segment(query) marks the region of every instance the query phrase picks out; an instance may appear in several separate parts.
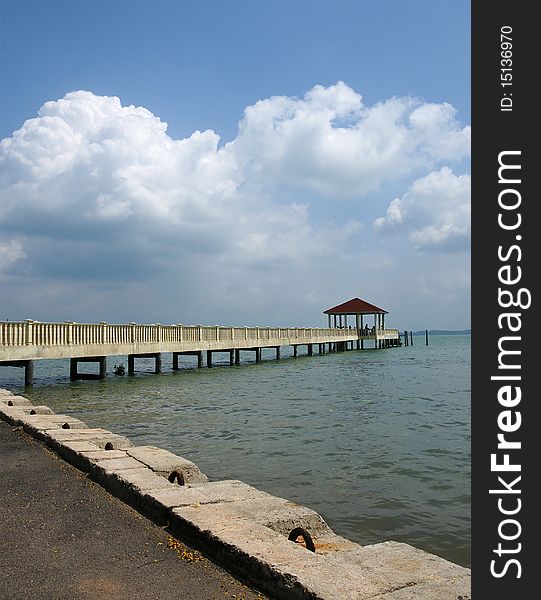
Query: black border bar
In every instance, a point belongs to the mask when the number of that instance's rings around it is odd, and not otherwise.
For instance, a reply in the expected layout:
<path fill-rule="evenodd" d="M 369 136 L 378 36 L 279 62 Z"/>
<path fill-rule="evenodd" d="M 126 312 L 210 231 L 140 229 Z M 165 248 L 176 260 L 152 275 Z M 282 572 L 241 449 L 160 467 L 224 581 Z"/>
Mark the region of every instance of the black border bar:
<path fill-rule="evenodd" d="M 541 394 L 536 381 L 536 368 L 541 381 L 541 332 L 534 323 L 538 299 L 536 291 L 541 261 L 541 219 L 536 222 L 541 196 L 541 164 L 534 136 L 540 137 L 539 117 L 532 107 L 541 105 L 535 91 L 541 75 L 538 41 L 541 37 L 540 24 L 533 16 L 534 3 L 522 0 L 485 2 L 474 0 L 472 4 L 472 456 L 472 595 L 475 600 L 529 598 L 537 594 L 535 576 L 541 572 L 539 526 L 540 500 L 535 496 L 540 473 L 541 424 L 536 416 Z"/>

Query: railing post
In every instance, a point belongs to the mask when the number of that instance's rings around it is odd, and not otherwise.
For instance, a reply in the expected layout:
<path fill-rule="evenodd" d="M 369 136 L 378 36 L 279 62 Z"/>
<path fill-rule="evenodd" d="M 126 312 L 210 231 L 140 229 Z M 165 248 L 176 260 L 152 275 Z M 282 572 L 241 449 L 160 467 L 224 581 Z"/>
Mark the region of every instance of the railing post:
<path fill-rule="evenodd" d="M 156 326 L 156 338 L 157 342 L 161 343 L 162 341 L 162 325 L 159 323 L 157 323 Z"/>
<path fill-rule="evenodd" d="M 231 340 L 234 341 L 235 337 L 234 333 L 235 331 L 234 327 L 231 327 Z"/>
<path fill-rule="evenodd" d="M 214 327 L 216 328 L 215 332 L 216 336 L 216 341 L 219 341 L 220 337 L 219 336 L 219 331 L 220 327 L 217 325 Z"/>
<path fill-rule="evenodd" d="M 203 338 L 202 331 L 202 326 L 199 326 L 198 333 L 199 341 L 202 341 L 202 336 Z"/>
<path fill-rule="evenodd" d="M 248 340 L 248 327 L 245 327 L 245 340 Z"/>
<path fill-rule="evenodd" d="M 66 344 L 68 345 L 72 345 L 73 343 L 73 322 L 71 321 L 65 321 L 67 334 L 66 335 Z"/>
<path fill-rule="evenodd" d="M 107 322 L 102 321 L 101 323 L 100 321 L 101 329 L 101 344 L 105 344 L 108 343 L 108 333 L 107 326 L 108 326 Z"/>
<path fill-rule="evenodd" d="M 33 320 L 29 319 L 25 320 L 25 345 L 33 345 L 34 341 L 33 334 Z"/>
<path fill-rule="evenodd" d="M 259 340 L 260 338 L 260 330 L 258 326 L 256 329 L 256 339 Z"/>
<path fill-rule="evenodd" d="M 132 322 L 129 323 L 130 329 L 130 343 L 134 344 L 135 342 L 135 338 L 136 334 L 135 331 L 136 323 Z"/>
<path fill-rule="evenodd" d="M 179 329 L 179 342 L 183 343 L 183 326 L 182 324 L 178 324 L 177 326 Z"/>

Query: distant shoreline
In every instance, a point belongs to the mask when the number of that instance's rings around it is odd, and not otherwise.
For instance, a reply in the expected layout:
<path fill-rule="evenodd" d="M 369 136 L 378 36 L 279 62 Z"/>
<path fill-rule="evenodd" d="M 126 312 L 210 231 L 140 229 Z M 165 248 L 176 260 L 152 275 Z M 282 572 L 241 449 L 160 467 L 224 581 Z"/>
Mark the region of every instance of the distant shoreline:
<path fill-rule="evenodd" d="M 429 329 L 428 331 L 430 335 L 471 335 L 471 329 L 461 330 L 436 330 L 438 329 L 431 330 Z M 425 335 L 426 330 L 418 330 L 412 332 L 414 336 L 417 335 Z"/>

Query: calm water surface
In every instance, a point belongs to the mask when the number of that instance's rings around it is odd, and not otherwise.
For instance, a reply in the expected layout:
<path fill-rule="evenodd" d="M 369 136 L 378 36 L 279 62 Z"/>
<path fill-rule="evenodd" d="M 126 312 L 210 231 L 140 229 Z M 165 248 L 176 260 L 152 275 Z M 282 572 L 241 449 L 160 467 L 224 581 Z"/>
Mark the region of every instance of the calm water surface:
<path fill-rule="evenodd" d="M 336 532 L 364 545 L 392 539 L 417 546 L 464 565 L 469 565 L 470 531 L 470 336 L 432 336 L 428 348 L 421 337 L 414 337 L 414 346 L 293 358 L 283 349 L 281 362 L 274 360 L 274 351 L 263 351 L 264 363 L 253 364 L 253 353 L 241 353 L 242 365 L 229 368 L 227 355 L 215 355 L 216 369 L 195 369 L 193 357 L 186 357 L 181 370 L 173 374 L 166 359 L 162 375 L 151 375 L 152 361 L 137 361 L 138 374 L 132 377 L 109 375 L 107 381 L 69 382 L 69 361 L 36 362 L 34 389 L 22 391 L 23 370 L 0 368 L 0 386 L 24 393 L 35 404 L 48 404 L 53 410 L 77 416 L 88 423 L 126 435 L 135 444 L 155 444 L 194 461 L 212 479 L 236 478 L 319 511 Z M 109 358 L 109 370 L 126 358 Z"/>

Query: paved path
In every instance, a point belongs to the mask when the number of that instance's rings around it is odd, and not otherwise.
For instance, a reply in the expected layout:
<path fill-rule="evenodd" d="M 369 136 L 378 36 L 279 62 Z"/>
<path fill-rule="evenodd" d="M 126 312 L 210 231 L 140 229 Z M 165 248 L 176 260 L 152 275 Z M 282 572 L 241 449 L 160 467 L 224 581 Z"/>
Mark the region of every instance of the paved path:
<path fill-rule="evenodd" d="M 171 543 L 167 532 L 109 494 L 78 471 L 58 458 L 36 440 L 0 421 L 0 598 L 10 600 L 31 598 L 38 600 L 154 600 L 175 598 L 185 600 L 223 600 L 229 598 L 256 600 L 264 597 L 236 580 L 225 571 L 181 543 L 176 549 L 168 547 Z"/>

